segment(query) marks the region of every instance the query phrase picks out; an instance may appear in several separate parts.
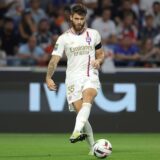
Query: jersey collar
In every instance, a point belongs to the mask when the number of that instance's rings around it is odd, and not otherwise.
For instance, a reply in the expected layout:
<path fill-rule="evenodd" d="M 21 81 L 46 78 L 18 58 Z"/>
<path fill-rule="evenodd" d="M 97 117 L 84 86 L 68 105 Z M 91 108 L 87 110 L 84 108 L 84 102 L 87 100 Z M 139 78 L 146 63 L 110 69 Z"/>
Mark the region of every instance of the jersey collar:
<path fill-rule="evenodd" d="M 81 32 L 77 33 L 72 29 L 74 28 L 70 28 L 70 32 L 75 35 L 80 35 L 84 33 L 87 29 L 88 28 L 84 27 Z"/>

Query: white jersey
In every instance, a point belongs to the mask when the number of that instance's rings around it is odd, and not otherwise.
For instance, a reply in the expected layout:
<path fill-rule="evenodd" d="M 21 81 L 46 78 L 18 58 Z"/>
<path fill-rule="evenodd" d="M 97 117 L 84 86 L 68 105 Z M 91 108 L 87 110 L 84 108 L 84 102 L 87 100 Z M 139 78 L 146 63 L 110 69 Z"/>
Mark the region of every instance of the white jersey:
<path fill-rule="evenodd" d="M 66 81 L 74 80 L 84 76 L 89 76 L 87 77 L 94 75 L 98 75 L 98 70 L 93 68 L 90 61 L 95 60 L 95 47 L 99 44 L 101 43 L 101 39 L 100 34 L 96 30 L 88 28 L 87 28 L 79 35 L 73 33 L 71 29 L 67 31 L 59 37 L 57 41 L 54 49 L 52 53 L 52 55 L 57 55 L 62 57 L 63 55 L 63 53 L 65 53 L 67 57 L 67 66 L 66 77 Z"/>

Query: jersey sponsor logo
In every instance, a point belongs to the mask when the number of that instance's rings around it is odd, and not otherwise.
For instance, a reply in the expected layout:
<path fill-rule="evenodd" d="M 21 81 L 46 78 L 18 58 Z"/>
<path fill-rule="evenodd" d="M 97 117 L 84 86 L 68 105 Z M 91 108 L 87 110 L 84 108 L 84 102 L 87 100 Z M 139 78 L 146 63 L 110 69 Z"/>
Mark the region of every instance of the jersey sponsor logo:
<path fill-rule="evenodd" d="M 79 46 L 77 47 L 71 47 L 70 50 L 71 53 L 75 55 L 73 56 L 83 55 L 88 54 L 92 51 L 94 50 L 93 46 Z"/>

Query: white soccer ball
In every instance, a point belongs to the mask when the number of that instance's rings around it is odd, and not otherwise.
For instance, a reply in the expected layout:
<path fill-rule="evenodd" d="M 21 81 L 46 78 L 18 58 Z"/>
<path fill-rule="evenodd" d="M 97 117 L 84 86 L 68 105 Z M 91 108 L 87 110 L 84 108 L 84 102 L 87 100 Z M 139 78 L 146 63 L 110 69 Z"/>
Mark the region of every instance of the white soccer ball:
<path fill-rule="evenodd" d="M 111 156 L 112 150 L 112 146 L 110 142 L 108 140 L 104 139 L 100 139 L 96 141 L 94 145 L 93 144 L 94 155 L 99 158 L 105 158 L 109 156 L 110 154 Z"/>

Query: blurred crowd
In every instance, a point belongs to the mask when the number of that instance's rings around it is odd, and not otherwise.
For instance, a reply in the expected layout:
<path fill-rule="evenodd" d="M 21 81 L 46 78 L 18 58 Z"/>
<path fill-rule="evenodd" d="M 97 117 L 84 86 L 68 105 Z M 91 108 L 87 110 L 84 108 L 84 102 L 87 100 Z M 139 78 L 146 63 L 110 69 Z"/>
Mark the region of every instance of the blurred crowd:
<path fill-rule="evenodd" d="M 75 3 L 81 3 L 85 4 L 88 10 L 87 19 L 87 26 L 98 30 L 102 37 L 102 41 L 105 52 L 105 61 L 102 67 L 105 73 L 106 68 L 123 67 L 156 67 L 160 66 L 160 0 L 0 0 L 0 66 L 46 66 L 49 60 L 56 41 L 59 35 L 67 30 L 70 26 L 70 22 L 69 18 L 70 14 L 70 6 Z M 59 65 L 66 66 L 66 58 L 64 57 Z"/>

